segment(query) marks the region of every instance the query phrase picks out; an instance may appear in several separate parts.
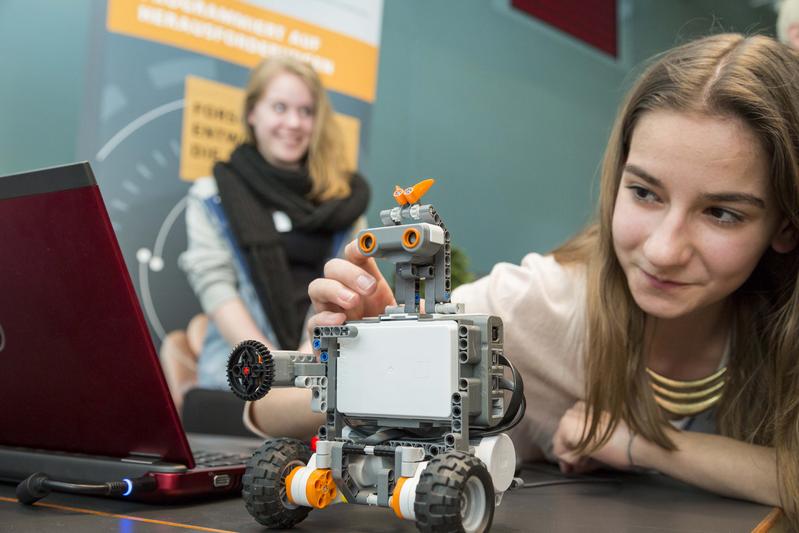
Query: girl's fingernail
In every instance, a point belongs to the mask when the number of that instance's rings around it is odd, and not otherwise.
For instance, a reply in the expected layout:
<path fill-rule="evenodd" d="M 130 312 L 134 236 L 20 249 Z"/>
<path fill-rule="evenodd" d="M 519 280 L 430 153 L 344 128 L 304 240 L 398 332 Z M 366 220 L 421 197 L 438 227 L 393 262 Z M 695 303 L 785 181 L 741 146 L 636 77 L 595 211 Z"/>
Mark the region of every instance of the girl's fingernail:
<path fill-rule="evenodd" d="M 375 280 L 373 277 L 365 275 L 359 275 L 356 280 L 358 287 L 363 290 L 368 290 L 375 284 Z"/>
<path fill-rule="evenodd" d="M 355 297 L 355 293 L 347 289 L 340 289 L 339 292 L 339 299 L 346 303 L 348 303 Z"/>

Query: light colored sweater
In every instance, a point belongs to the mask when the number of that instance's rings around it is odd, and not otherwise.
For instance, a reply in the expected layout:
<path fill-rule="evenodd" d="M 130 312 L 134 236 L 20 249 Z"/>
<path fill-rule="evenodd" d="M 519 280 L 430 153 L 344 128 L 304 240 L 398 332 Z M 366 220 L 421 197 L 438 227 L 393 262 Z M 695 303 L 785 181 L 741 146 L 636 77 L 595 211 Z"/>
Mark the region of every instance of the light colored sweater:
<path fill-rule="evenodd" d="M 195 181 L 189 190 L 186 207 L 186 222 L 188 249 L 179 256 L 178 263 L 185 272 L 190 285 L 199 299 L 203 311 L 210 315 L 222 304 L 238 296 L 238 276 L 234 262 L 233 251 L 230 244 L 213 222 L 204 203 L 209 200 L 218 201 L 218 189 L 214 177 L 204 177 Z"/>
<path fill-rule="evenodd" d="M 552 257 L 531 253 L 526 256 L 520 265 L 501 263 L 495 265 L 489 275 L 470 284 L 459 287 L 452 294 L 452 301 L 466 304 L 466 313 L 481 313 L 499 316 L 504 322 L 504 352 L 523 377 L 527 406 L 524 418 L 510 433 L 520 460 L 528 461 L 547 457 L 552 460 L 552 438 L 565 411 L 584 396 L 584 369 L 586 310 L 586 282 L 585 267 L 577 265 L 562 266 Z"/>

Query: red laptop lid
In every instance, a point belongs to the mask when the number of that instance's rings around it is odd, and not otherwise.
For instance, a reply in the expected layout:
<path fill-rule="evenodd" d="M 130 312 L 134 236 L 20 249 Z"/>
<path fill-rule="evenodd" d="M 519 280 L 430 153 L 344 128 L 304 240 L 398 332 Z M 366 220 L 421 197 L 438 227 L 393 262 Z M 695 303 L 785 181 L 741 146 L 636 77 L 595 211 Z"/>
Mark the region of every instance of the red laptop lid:
<path fill-rule="evenodd" d="M 88 162 L 0 177 L 0 444 L 117 457 L 151 453 L 167 460 L 194 466 L 189 447 L 171 398 L 100 193 Z"/>

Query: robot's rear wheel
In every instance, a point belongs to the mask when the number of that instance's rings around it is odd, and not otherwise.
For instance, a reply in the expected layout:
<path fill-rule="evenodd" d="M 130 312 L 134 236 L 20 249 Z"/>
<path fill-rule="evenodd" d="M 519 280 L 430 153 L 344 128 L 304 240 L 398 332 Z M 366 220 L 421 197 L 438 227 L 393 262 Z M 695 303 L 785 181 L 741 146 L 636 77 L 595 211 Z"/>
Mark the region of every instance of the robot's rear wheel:
<path fill-rule="evenodd" d="M 489 529 L 493 520 L 495 504 L 495 496 L 492 479 L 484 464 L 476 457 L 460 451 L 450 451 L 432 459 L 422 473 L 416 489 L 414 508 L 418 530 L 426 532 L 454 532 L 481 533 Z"/>
<path fill-rule="evenodd" d="M 258 522 L 270 528 L 277 529 L 291 528 L 306 518 L 311 509 L 310 507 L 296 506 L 290 503 L 286 494 L 286 478 L 296 466 L 306 466 L 311 456 L 309 448 L 302 442 L 295 439 L 281 438 L 269 440 L 256 451 L 248 463 L 244 477 L 242 494 L 248 511 Z"/>

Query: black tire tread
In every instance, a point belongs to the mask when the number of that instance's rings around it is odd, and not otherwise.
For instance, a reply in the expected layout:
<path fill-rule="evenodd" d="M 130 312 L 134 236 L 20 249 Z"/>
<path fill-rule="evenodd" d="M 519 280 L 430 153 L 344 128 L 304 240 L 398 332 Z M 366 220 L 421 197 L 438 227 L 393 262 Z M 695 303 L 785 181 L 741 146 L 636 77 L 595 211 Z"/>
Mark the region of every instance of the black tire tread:
<path fill-rule="evenodd" d="M 440 533 L 464 531 L 461 521 L 460 510 L 461 493 L 469 476 L 476 475 L 489 479 L 491 501 L 487 508 L 488 516 L 486 531 L 490 528 L 494 515 L 493 494 L 493 485 L 485 465 L 476 456 L 460 451 L 451 451 L 431 459 L 421 476 L 416 490 L 414 507 L 417 528 L 423 532 L 433 532 Z"/>
<path fill-rule="evenodd" d="M 311 454 L 307 446 L 299 440 L 286 438 L 270 439 L 256 451 L 248 462 L 244 476 L 242 494 L 247 511 L 262 525 L 275 529 L 286 529 L 294 526 L 306 518 L 311 508 L 302 506 L 292 509 L 285 506 L 280 495 L 281 471 L 290 462 L 298 460 L 305 464 L 310 460 Z"/>

